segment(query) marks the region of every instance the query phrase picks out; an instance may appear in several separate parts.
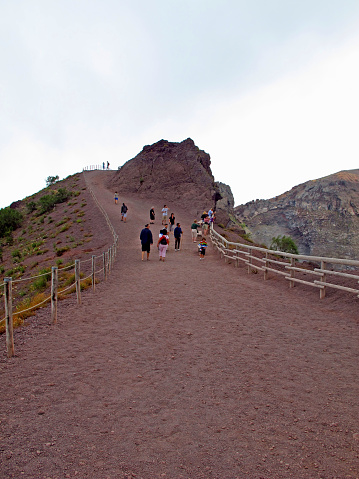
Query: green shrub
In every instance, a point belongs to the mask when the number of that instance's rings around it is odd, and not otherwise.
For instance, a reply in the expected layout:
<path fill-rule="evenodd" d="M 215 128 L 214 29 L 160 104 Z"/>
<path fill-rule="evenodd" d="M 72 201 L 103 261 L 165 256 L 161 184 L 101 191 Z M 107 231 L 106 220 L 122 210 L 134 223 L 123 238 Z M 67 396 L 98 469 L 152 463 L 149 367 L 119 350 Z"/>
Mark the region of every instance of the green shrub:
<path fill-rule="evenodd" d="M 19 249 L 14 249 L 16 250 L 12 251 L 12 258 L 17 261 L 17 260 L 21 260 L 22 255 Z"/>
<path fill-rule="evenodd" d="M 31 201 L 27 203 L 26 206 L 27 211 L 29 214 L 35 211 L 36 209 L 36 203 L 33 201 Z"/>
<path fill-rule="evenodd" d="M 21 226 L 23 218 L 22 214 L 18 211 L 9 207 L 0 209 L 0 237 L 4 237 L 8 236 L 16 229 Z"/>
<path fill-rule="evenodd" d="M 56 255 L 58 256 L 62 256 L 65 252 L 69 250 L 71 248 L 68 246 L 63 246 L 65 247 L 57 248 L 56 249 Z"/>
<path fill-rule="evenodd" d="M 298 254 L 298 248 L 296 244 L 292 238 L 288 236 L 280 236 L 280 235 L 276 237 L 271 238 L 273 239 L 269 248 L 272 250 L 280 251 L 289 253 L 294 254 Z"/>
<path fill-rule="evenodd" d="M 41 291 L 45 289 L 49 280 L 51 279 L 51 269 L 49 268 L 43 268 L 45 269 L 40 269 L 37 275 L 43 275 L 38 278 L 36 278 L 32 284 L 32 288 L 36 291 Z"/>
<path fill-rule="evenodd" d="M 46 180 L 46 185 L 47 187 L 54 184 L 59 180 L 59 176 L 57 175 L 55 176 L 48 176 Z"/>
<path fill-rule="evenodd" d="M 65 202 L 71 197 L 72 193 L 65 188 L 60 188 L 56 191 L 57 192 L 53 191 L 49 194 L 45 195 L 40 198 L 38 203 L 39 215 L 49 212 L 53 209 L 55 205 Z"/>

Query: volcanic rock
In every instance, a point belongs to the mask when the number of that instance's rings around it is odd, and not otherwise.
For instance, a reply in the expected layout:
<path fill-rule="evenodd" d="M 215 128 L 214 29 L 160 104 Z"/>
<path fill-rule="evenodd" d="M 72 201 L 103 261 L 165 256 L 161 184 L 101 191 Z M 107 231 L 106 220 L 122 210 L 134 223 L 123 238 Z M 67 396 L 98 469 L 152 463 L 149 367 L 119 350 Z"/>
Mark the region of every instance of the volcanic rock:
<path fill-rule="evenodd" d="M 189 138 L 179 143 L 162 140 L 152 145 L 148 145 L 134 158 L 126 162 L 114 175 L 110 182 L 110 186 L 123 194 L 135 194 L 139 197 L 161 199 L 165 203 L 180 204 L 190 209 L 194 214 L 210 208 L 215 208 L 218 201 L 223 201 L 220 205 L 220 215 L 226 225 L 229 220 L 229 213 L 225 211 L 225 206 L 228 202 L 221 193 L 225 189 L 216 184 L 210 167 L 210 155 L 197 147 L 191 138 Z M 226 198 L 231 196 L 230 187 L 226 188 Z"/>
<path fill-rule="evenodd" d="M 284 194 L 268 200 L 257 200 L 235 207 L 235 216 L 240 222 L 244 222 L 251 234 L 252 239 L 256 242 L 269 246 L 273 238 L 282 235 L 290 236 L 296 243 L 301 254 L 353 259 L 359 259 L 359 169 L 347 171 L 343 171 L 315 180 L 308 181 L 293 188 Z"/>

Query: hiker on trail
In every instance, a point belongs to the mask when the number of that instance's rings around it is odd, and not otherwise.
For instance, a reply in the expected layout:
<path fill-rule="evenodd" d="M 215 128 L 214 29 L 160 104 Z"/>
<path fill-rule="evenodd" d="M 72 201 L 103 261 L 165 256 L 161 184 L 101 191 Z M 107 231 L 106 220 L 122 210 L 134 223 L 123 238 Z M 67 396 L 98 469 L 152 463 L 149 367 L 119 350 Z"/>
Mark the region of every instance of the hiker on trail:
<path fill-rule="evenodd" d="M 153 238 L 152 233 L 150 229 L 149 224 L 146 224 L 144 229 L 141 230 L 140 237 L 142 249 L 142 261 L 144 260 L 144 256 L 147 251 L 147 261 L 149 260 L 150 248 L 151 244 L 153 244 Z"/>
<path fill-rule="evenodd" d="M 191 227 L 192 241 L 195 242 L 196 242 L 197 237 L 198 233 L 198 226 L 199 226 L 196 219 L 195 219 L 192 224 Z"/>
<path fill-rule="evenodd" d="M 168 235 L 168 224 L 165 224 L 163 230 L 162 230 L 161 230 L 159 235 L 161 236 L 162 232 L 163 231 L 164 231 L 164 234 L 167 235 Z"/>
<path fill-rule="evenodd" d="M 202 223 L 203 223 L 205 218 L 208 217 L 208 213 L 205 211 L 204 210 L 201 216 Z"/>
<path fill-rule="evenodd" d="M 128 208 L 125 204 L 124 202 L 121 208 L 121 221 L 127 222 L 126 221 Z"/>
<path fill-rule="evenodd" d="M 118 202 L 118 195 L 117 190 L 114 195 L 115 204 L 119 203 Z"/>
<path fill-rule="evenodd" d="M 162 209 L 162 225 L 165 225 L 163 224 L 167 223 L 168 209 L 169 211 L 169 209 L 166 204 L 165 204 L 163 208 Z"/>
<path fill-rule="evenodd" d="M 169 243 L 169 238 L 165 229 L 161 229 L 157 245 L 159 253 L 159 260 L 161 261 L 165 261 L 166 253 Z"/>
<path fill-rule="evenodd" d="M 207 236 L 209 229 L 210 219 L 208 215 L 203 219 L 203 235 L 206 236 Z"/>
<path fill-rule="evenodd" d="M 103 170 L 105 170 L 105 162 L 103 162 L 103 166 L 102 164 L 103 167 Z"/>
<path fill-rule="evenodd" d="M 180 247 L 181 237 L 183 233 L 183 232 L 180 226 L 180 223 L 177 223 L 177 225 L 175 229 L 174 229 L 175 247 L 175 251 L 180 251 Z"/>
<path fill-rule="evenodd" d="M 212 218 L 213 212 L 211 208 L 208 210 L 208 214 L 209 218 Z"/>
<path fill-rule="evenodd" d="M 169 218 L 169 232 L 172 232 L 175 228 L 175 218 L 174 213 L 171 213 L 171 214 Z"/>
<path fill-rule="evenodd" d="M 150 223 L 153 224 L 154 224 L 155 218 L 155 213 L 154 208 L 153 206 L 150 210 Z"/>
<path fill-rule="evenodd" d="M 109 168 L 110 164 L 107 160 L 107 171 Z"/>
<path fill-rule="evenodd" d="M 200 257 L 200 260 L 204 259 L 206 251 L 207 245 L 208 247 L 207 242 L 205 238 L 202 238 L 198 245 Z"/>

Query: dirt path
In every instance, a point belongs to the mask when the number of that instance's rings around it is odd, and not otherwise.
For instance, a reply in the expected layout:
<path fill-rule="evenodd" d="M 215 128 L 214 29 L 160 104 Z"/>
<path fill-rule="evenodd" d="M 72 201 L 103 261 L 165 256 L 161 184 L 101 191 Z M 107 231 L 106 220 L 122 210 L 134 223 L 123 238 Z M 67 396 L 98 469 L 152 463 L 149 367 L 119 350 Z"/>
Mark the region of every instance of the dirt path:
<path fill-rule="evenodd" d="M 152 251 L 150 261 L 141 262 L 139 232 L 148 220 L 149 202 L 126 198 L 129 209 L 127 224 L 119 221 L 120 205 L 113 205 L 113 193 L 103 187 L 104 175 L 90 173 L 89 178 L 99 200 L 106 209 L 120 237 L 119 253 L 109 280 L 98 285 L 95 292 L 85 291 L 81 308 L 68 299 L 59 304 L 58 326 L 41 325 L 17 344 L 16 358 L 1 362 L 1 478 L 108 478 L 179 479 L 284 478 L 359 478 L 359 384 L 358 380 L 359 328 L 357 316 L 337 305 L 317 301 L 316 293 L 284 288 L 224 264 L 210 246 L 205 261 L 199 261 L 195 244 L 191 243 L 189 226 L 193 219 L 170 205 L 186 232 L 181 252 L 174 252 L 173 240 L 165 263 L 159 262 L 156 249 Z M 157 236 L 159 223 L 151 229 Z M 157 213 L 162 204 L 154 203 Z"/>

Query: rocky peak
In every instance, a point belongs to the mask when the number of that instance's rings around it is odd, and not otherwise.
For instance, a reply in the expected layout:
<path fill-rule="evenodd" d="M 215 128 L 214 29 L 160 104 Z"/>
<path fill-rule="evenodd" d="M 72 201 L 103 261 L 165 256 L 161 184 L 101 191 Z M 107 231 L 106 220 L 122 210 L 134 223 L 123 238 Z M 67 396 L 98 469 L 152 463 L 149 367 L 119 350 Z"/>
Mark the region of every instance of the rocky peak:
<path fill-rule="evenodd" d="M 359 170 L 351 170 L 336 173 L 323 178 L 306 182 L 277 197 L 267 200 L 256 200 L 235 208 L 236 217 L 247 225 L 255 241 L 269 246 L 272 237 L 280 235 L 291 236 L 296 242 L 301 253 L 305 254 L 334 257 L 345 257 L 353 259 L 359 259 Z"/>
<path fill-rule="evenodd" d="M 135 194 L 141 197 L 162 199 L 166 202 L 175 202 L 191 209 L 201 210 L 215 207 L 218 199 L 222 200 L 223 196 L 219 192 L 219 188 L 214 179 L 210 166 L 210 155 L 196 146 L 192 139 L 189 138 L 181 142 L 170 142 L 163 139 L 151 145 L 146 145 L 136 157 L 126 162 L 114 175 L 109 185 L 126 194 Z M 224 221 L 229 222 L 228 212 Z M 226 192 L 227 197 L 233 194 Z"/>

